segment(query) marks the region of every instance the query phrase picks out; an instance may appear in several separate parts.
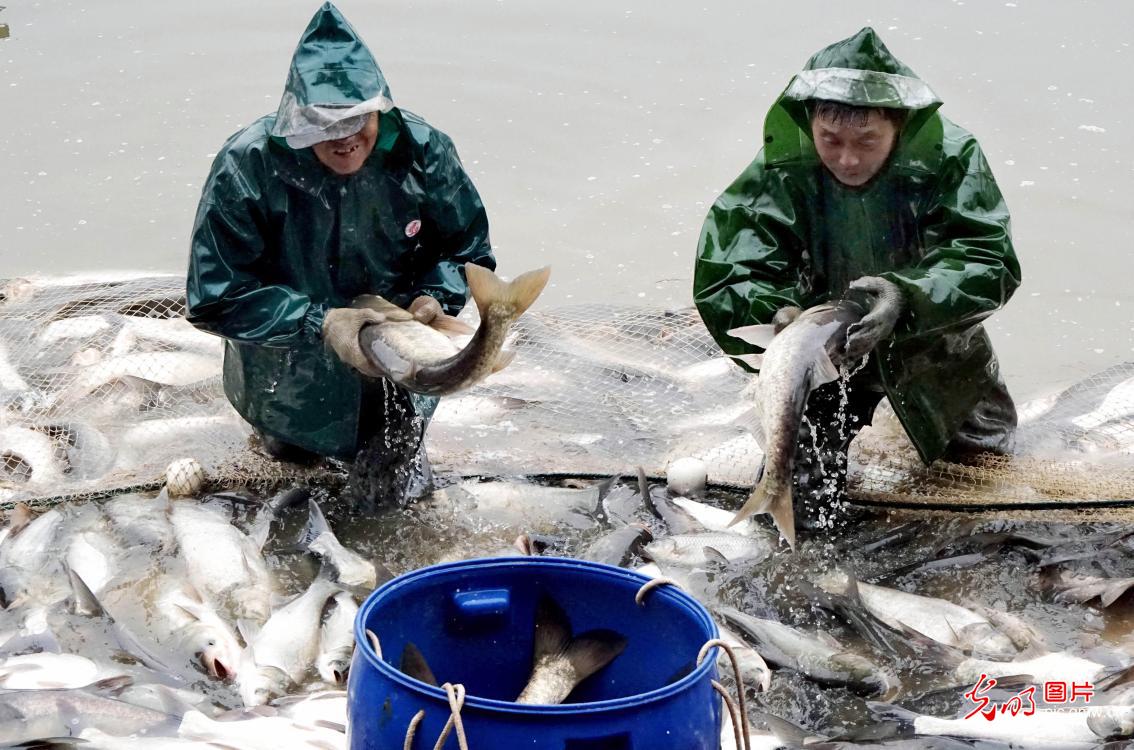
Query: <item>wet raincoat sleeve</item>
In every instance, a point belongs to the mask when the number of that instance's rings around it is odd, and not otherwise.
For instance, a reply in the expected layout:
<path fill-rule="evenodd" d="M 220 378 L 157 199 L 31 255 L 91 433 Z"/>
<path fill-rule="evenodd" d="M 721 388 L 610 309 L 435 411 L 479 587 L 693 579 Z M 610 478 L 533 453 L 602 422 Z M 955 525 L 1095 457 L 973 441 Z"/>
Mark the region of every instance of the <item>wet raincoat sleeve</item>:
<path fill-rule="evenodd" d="M 265 233 L 268 222 L 261 204 L 256 176 L 243 173 L 226 159 L 219 159 L 204 191 L 193 228 L 187 287 L 187 320 L 198 328 L 241 342 L 273 346 L 286 346 L 319 340 L 327 306 L 313 302 L 310 297 L 287 285 L 266 283 L 261 279 L 270 271 L 271 261 Z"/>
<path fill-rule="evenodd" d="M 430 241 L 422 245 L 427 258 L 415 283 L 415 296 L 428 294 L 439 301 L 447 314 L 455 315 L 466 304 L 468 293 L 463 267 L 467 261 L 494 270 L 496 266 L 490 244 L 486 210 L 476 189 L 461 163 L 451 139 L 436 130 L 430 141 L 425 161 Z"/>
<path fill-rule="evenodd" d="M 749 167 L 715 202 L 703 225 L 694 272 L 694 301 L 707 328 L 725 353 L 733 355 L 759 351 L 749 345 L 728 335 L 727 331 L 735 327 L 769 322 L 778 308 L 803 305 L 798 283 L 802 249 L 805 245 L 787 179 L 780 171 L 765 169 L 761 155 Z"/>
<path fill-rule="evenodd" d="M 970 136 L 956 156 L 948 159 L 940 172 L 940 183 L 920 224 L 920 240 L 925 253 L 914 266 L 879 275 L 899 285 L 906 297 L 908 310 L 895 332 L 897 340 L 931 336 L 944 331 L 965 329 L 980 321 L 1005 304 L 1021 283 L 1021 272 L 1009 232 L 1009 212 L 985 158 L 975 139 Z"/>

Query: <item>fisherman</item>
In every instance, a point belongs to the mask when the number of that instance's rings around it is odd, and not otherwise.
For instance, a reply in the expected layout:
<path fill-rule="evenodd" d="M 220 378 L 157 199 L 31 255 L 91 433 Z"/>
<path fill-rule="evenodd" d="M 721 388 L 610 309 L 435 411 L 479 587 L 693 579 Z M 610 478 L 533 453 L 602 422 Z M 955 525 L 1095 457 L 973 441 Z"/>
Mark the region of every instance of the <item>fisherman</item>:
<path fill-rule="evenodd" d="M 362 489 L 387 490 L 401 500 L 426 492 L 431 474 L 421 446 L 425 424 L 437 400 L 415 396 L 382 380 L 363 354 L 358 335 L 363 326 L 383 320 L 377 312 L 350 307 L 357 295 L 376 294 L 407 309 L 426 324 L 440 313 L 457 314 L 467 301 L 465 262 L 495 269 L 485 208 L 449 137 L 412 113 L 394 106 L 388 84 L 366 45 L 336 7 L 326 2 L 315 14 L 295 50 L 280 107 L 231 136 L 218 153 L 204 187 L 192 234 L 187 286 L 187 318 L 195 327 L 225 337 L 224 387 L 231 404 L 254 429 L 267 452 L 280 459 L 305 463 L 324 456 L 355 462 L 355 477 L 364 472 Z"/>
<path fill-rule="evenodd" d="M 778 333 L 807 307 L 844 298 L 859 301 L 869 312 L 848 331 L 848 356 L 868 358 L 848 382 L 830 382 L 811 393 L 800 430 L 793 482 L 797 523 L 809 527 L 845 493 L 848 447 L 885 395 L 925 464 L 940 458 L 963 463 L 979 453 L 1008 454 L 1012 449 L 1017 416 L 982 321 L 1006 303 L 1022 279 L 1010 236 L 1008 210 L 976 138 L 939 114 L 940 100 L 926 84 L 892 55 L 870 27 L 815 54 L 789 84 L 766 116 L 762 151 L 710 209 L 700 237 L 694 280 L 694 300 L 707 327 L 726 354 L 737 356 L 760 351 L 726 333 L 735 327 L 772 323 Z"/>

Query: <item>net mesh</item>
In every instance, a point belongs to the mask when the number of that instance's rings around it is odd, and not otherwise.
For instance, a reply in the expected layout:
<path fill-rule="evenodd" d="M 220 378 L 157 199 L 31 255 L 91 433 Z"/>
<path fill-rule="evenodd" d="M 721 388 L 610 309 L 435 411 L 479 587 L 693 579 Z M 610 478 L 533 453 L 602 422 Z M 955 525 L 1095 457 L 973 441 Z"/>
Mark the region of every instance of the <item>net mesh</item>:
<path fill-rule="evenodd" d="M 267 458 L 226 400 L 221 384 L 221 340 L 193 329 L 184 319 L 183 278 L 176 275 L 114 278 L 11 279 L 0 283 L 0 502 L 49 502 L 161 485 L 192 494 L 202 488 L 242 485 L 265 491 L 288 481 L 328 480 L 327 466 L 300 467 Z M 511 366 L 463 394 L 442 399 L 427 435 L 429 454 L 439 471 L 470 475 L 607 475 L 640 467 L 660 477 L 675 459 L 691 457 L 704 461 L 713 484 L 748 488 L 756 477 L 763 456 L 753 434 L 758 419 L 751 395 L 757 381 L 723 357 L 694 311 L 591 305 L 527 313 L 515 326 L 508 346 L 517 353 Z M 849 490 L 854 500 L 871 503 L 971 507 L 1120 502 L 1134 499 L 1134 362 L 1113 367 L 1051 396 L 1022 405 L 1017 454 L 1010 458 L 987 456 L 975 465 L 922 465 L 885 404 L 852 447 Z"/>

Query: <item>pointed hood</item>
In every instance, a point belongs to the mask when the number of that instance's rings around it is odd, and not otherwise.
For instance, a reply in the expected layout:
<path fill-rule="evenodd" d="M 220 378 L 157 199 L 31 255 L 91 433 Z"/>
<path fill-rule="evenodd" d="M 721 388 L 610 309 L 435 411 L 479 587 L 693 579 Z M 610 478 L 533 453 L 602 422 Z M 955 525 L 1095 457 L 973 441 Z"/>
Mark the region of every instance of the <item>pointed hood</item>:
<path fill-rule="evenodd" d="M 302 148 L 324 140 L 345 137 L 361 129 L 367 115 L 373 112 L 389 112 L 393 106 L 389 87 L 374 58 L 355 30 L 332 3 L 327 2 L 316 12 L 300 40 L 294 54 L 272 135 L 286 139 L 291 148 Z"/>
<path fill-rule="evenodd" d="M 765 124 L 765 140 L 773 162 L 799 150 L 792 148 L 795 138 L 786 137 L 790 131 L 798 129 L 801 138 L 810 140 L 809 100 L 830 100 L 858 106 L 904 109 L 910 111 L 903 129 L 903 139 L 912 138 L 943 103 L 927 84 L 892 54 L 872 28 L 866 27 L 853 36 L 830 45 L 813 55 L 800 73 L 795 75 L 770 111 Z"/>

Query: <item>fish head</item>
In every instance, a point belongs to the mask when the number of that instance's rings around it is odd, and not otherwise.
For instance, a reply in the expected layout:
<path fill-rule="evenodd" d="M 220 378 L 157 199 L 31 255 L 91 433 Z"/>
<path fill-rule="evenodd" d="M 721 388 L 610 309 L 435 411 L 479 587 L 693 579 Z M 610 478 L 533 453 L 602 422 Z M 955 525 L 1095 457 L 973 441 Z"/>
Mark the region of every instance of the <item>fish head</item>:
<path fill-rule="evenodd" d="M 207 627 L 199 627 L 195 635 L 194 642 L 194 654 L 203 668 L 213 677 L 224 680 L 235 677 L 238 672 L 241 650 L 235 638 L 224 630 Z"/>
<path fill-rule="evenodd" d="M 316 663 L 317 670 L 324 682 L 333 685 L 345 685 L 351 659 L 351 653 L 333 652 L 327 652 L 320 655 Z"/>
<path fill-rule="evenodd" d="M 1129 737 L 1134 735 L 1134 706 L 1116 706 L 1110 705 L 1089 709 L 1087 719 L 1087 727 L 1102 739 L 1117 739 Z"/>
<path fill-rule="evenodd" d="M 237 681 L 241 697 L 246 707 L 252 707 L 266 704 L 271 700 L 286 693 L 290 683 L 290 679 L 285 672 L 275 667 L 256 665 L 247 649 L 242 659 L 241 669 L 238 674 Z"/>

